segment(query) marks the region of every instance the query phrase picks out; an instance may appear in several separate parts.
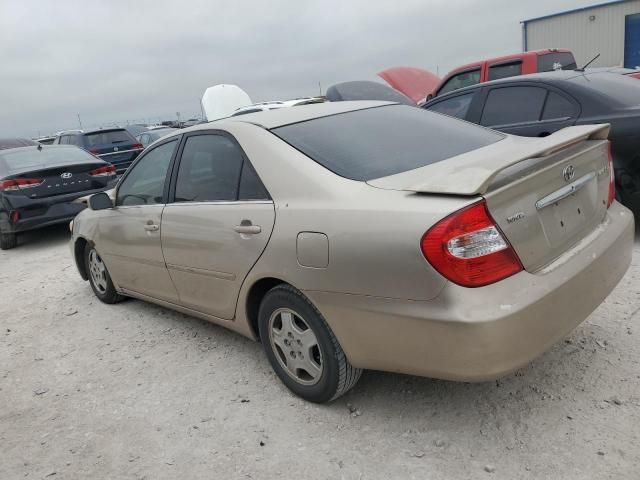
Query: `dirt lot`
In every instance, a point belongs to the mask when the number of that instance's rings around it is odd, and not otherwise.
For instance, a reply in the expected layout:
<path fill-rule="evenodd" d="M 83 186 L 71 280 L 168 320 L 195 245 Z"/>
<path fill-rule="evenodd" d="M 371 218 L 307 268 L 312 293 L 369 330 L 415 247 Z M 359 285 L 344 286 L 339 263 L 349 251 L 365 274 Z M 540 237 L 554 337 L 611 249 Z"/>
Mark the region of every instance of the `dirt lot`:
<path fill-rule="evenodd" d="M 0 479 L 28 478 L 243 479 L 289 478 L 304 479 L 530 479 L 640 478 L 640 241 L 636 243 L 634 265 L 609 299 L 574 333 L 528 367 L 496 383 L 464 384 L 367 371 L 354 391 L 330 405 L 318 406 L 296 399 L 280 384 L 268 365 L 259 345 L 211 324 L 132 299 L 113 307 L 101 304 L 77 274 L 68 253 L 64 226 L 32 235 L 20 249 L 0 253 Z"/>

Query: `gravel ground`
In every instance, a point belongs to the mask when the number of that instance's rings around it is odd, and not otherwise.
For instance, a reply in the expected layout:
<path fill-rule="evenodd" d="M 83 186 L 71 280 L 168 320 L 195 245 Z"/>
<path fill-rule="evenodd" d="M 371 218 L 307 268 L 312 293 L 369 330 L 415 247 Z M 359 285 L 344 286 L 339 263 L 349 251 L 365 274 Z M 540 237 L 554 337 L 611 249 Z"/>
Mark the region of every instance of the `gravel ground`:
<path fill-rule="evenodd" d="M 467 384 L 367 371 L 353 392 L 329 405 L 309 405 L 290 394 L 271 372 L 260 345 L 214 325 L 133 299 L 112 307 L 100 303 L 77 274 L 69 256 L 64 226 L 32 234 L 19 249 L 0 253 L 0 479 L 28 478 L 235 479 L 295 478 L 300 479 L 571 479 L 598 478 L 631 479 L 640 478 L 640 241 L 636 242 L 634 264 L 610 298 L 574 333 L 529 366 L 497 382 Z"/>

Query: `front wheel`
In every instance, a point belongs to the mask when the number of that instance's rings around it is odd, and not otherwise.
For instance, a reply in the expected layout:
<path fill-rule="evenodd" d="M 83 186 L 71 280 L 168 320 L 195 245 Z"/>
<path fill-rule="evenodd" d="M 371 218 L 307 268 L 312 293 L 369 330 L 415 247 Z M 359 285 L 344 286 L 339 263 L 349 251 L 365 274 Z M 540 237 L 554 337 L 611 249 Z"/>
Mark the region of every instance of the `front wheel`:
<path fill-rule="evenodd" d="M 125 298 L 117 293 L 107 269 L 99 254 L 93 246 L 86 244 L 84 254 L 86 271 L 89 275 L 89 282 L 96 296 L 103 302 L 109 304 L 113 304 L 121 301 Z"/>
<path fill-rule="evenodd" d="M 310 301 L 298 290 L 288 285 L 280 285 L 269 291 L 265 296 L 261 304 L 259 314 L 259 326 L 261 340 L 270 364 L 280 379 L 292 392 L 306 400 L 318 403 L 334 400 L 352 388 L 361 376 L 362 370 L 351 366 L 337 339 L 320 313 Z"/>

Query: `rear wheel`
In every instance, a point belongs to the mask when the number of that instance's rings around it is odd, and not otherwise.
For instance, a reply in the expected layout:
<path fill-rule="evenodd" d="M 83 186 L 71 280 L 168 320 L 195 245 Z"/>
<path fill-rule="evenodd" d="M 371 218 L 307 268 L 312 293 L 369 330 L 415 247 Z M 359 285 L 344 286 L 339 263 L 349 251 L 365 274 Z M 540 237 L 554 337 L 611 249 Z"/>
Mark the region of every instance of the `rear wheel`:
<path fill-rule="evenodd" d="M 85 259 L 85 268 L 88 273 L 90 285 L 98 299 L 107 304 L 113 304 L 122 301 L 125 297 L 117 293 L 107 269 L 105 265 L 95 248 L 88 244 L 85 247 L 84 257 Z"/>
<path fill-rule="evenodd" d="M 0 233 L 0 250 L 7 250 L 15 248 L 17 245 L 17 235 L 14 233 Z"/>
<path fill-rule="evenodd" d="M 350 365 L 339 343 L 320 313 L 301 292 L 288 285 L 280 285 L 269 291 L 263 299 L 259 313 L 259 323 L 260 335 L 266 354 L 273 369 L 285 385 L 294 393 L 306 400 L 319 403 L 334 400 L 352 388 L 361 376 L 362 370 Z"/>

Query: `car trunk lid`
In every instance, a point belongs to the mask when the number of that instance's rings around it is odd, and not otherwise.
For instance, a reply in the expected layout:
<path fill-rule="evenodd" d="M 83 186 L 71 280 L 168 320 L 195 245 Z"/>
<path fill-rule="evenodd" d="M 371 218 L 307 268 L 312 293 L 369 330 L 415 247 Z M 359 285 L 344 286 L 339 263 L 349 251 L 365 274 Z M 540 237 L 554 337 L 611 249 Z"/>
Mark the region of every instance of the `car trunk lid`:
<path fill-rule="evenodd" d="M 34 170 L 5 177 L 1 180 L 8 185 L 12 181 L 20 186 L 13 188 L 9 188 L 3 193 L 13 195 L 22 195 L 35 199 L 92 190 L 106 187 L 109 181 L 114 179 L 115 174 L 109 175 L 101 172 L 97 175 L 92 173 L 107 166 L 103 161 L 97 161 L 93 163 L 87 163 L 72 165 L 52 166 L 38 170 Z"/>
<path fill-rule="evenodd" d="M 493 145 L 434 164 L 408 172 L 367 182 L 372 186 L 423 193 L 484 197 L 491 215 L 515 250 L 527 272 L 535 272 L 549 264 L 599 225 L 606 215 L 609 185 L 608 125 L 569 127 L 543 139 L 528 139 L 511 136 Z"/>

